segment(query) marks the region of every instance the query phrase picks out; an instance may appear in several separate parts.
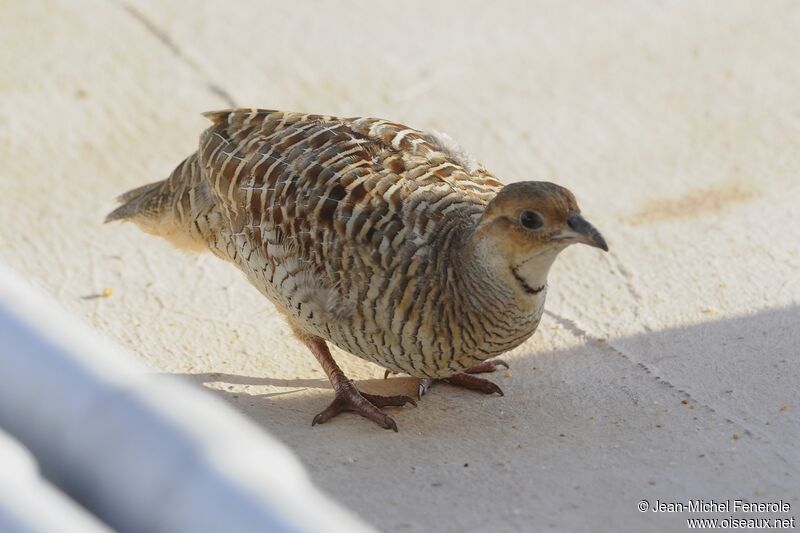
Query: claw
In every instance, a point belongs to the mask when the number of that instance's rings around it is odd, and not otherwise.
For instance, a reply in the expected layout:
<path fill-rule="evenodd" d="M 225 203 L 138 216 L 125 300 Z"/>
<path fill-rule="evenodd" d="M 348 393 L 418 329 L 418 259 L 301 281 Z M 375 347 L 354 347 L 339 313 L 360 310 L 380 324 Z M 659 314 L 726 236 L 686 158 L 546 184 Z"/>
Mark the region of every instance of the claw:
<path fill-rule="evenodd" d="M 386 368 L 384 376 L 384 380 L 388 379 L 388 376 L 393 372 L 387 369 Z"/>
<path fill-rule="evenodd" d="M 386 396 L 374 395 L 362 392 L 361 391 L 361 396 L 377 407 L 401 407 L 408 403 L 417 408 L 417 402 L 412 398 L 406 395 Z"/>
<path fill-rule="evenodd" d="M 452 385 L 463 387 L 471 390 L 475 390 L 487 394 L 497 393 L 502 396 L 504 396 L 502 389 L 497 385 L 491 381 L 468 374 L 456 374 L 448 378 L 444 379 L 444 381 Z"/>
<path fill-rule="evenodd" d="M 326 422 L 343 412 L 348 411 L 354 412 L 376 423 L 385 429 L 391 429 L 396 432 L 398 431 L 396 422 L 382 411 L 378 407 L 399 407 L 409 403 L 416 406 L 416 402 L 412 398 L 403 395 L 391 396 L 382 396 L 359 392 L 350 381 L 349 386 L 343 387 L 326 409 L 316 415 L 312 421 L 312 426 Z"/>
<path fill-rule="evenodd" d="M 495 359 L 493 360 L 487 360 L 465 370 L 465 373 L 472 374 L 481 373 L 494 372 L 498 366 L 502 366 L 508 369 L 509 367 L 508 363 L 501 359 Z"/>
<path fill-rule="evenodd" d="M 432 378 L 421 378 L 420 381 L 418 391 L 418 399 L 422 400 L 422 397 L 428 390 L 433 384 L 436 380 Z"/>
<path fill-rule="evenodd" d="M 435 378 L 421 378 L 418 391 L 420 399 L 436 381 L 442 381 L 451 385 L 481 392 L 487 394 L 497 393 L 501 396 L 504 396 L 502 389 L 494 383 L 488 380 L 477 377 L 469 373 L 459 373 L 447 378 L 433 379 Z"/>

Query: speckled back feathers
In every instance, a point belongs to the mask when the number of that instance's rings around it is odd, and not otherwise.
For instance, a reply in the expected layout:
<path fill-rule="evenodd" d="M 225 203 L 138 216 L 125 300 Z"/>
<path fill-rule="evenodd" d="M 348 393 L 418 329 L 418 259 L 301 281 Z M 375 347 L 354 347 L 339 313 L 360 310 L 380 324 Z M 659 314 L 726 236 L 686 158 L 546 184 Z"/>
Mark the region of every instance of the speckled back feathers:
<path fill-rule="evenodd" d="M 466 235 L 503 185 L 448 138 L 380 119 L 335 117 L 253 109 L 206 113 L 214 124 L 201 135 L 198 151 L 176 168 L 170 178 L 145 191 L 147 198 L 128 199 L 159 208 L 115 218 L 131 218 L 178 243 L 183 238 L 237 264 L 250 280 L 283 312 L 296 331 L 320 336 L 357 355 L 391 369 L 419 375 L 447 375 L 513 347 L 533 333 L 539 317 L 517 316 L 514 309 L 502 305 L 504 288 L 485 283 L 477 271 L 457 272 L 453 255 L 464 247 Z M 499 309 L 495 324 L 486 325 L 474 291 L 465 290 L 464 280 L 483 289 Z M 170 228 L 183 228 L 180 240 Z"/>

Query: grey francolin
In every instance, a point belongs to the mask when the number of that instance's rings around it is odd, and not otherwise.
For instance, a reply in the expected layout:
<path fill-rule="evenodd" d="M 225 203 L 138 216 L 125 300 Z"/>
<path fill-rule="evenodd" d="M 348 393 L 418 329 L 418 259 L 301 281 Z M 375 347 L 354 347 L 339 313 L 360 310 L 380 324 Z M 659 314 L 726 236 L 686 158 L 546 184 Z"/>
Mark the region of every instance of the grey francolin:
<path fill-rule="evenodd" d="M 199 149 L 179 165 L 167 179 L 135 189 L 119 197 L 122 204 L 105 221 L 129 220 L 185 249 L 207 250 L 236 265 L 284 316 L 295 334 L 314 353 L 334 387 L 336 399 L 312 421 L 322 424 L 343 411 L 354 411 L 385 428 L 397 430 L 396 422 L 379 408 L 416 402 L 406 396 L 379 396 L 359 392 L 331 358 L 326 342 L 390 370 L 421 378 L 420 396 L 435 379 L 488 393 L 502 393 L 497 385 L 473 375 L 506 363 L 489 360 L 521 344 L 533 334 L 542 316 L 549 270 L 558 253 L 575 242 L 608 250 L 603 237 L 582 215 L 571 191 L 548 182 L 517 182 L 505 186 L 443 134 L 422 132 L 393 122 L 370 118 L 344 118 L 253 109 L 239 109 L 205 114 L 214 124 L 201 135 Z"/>

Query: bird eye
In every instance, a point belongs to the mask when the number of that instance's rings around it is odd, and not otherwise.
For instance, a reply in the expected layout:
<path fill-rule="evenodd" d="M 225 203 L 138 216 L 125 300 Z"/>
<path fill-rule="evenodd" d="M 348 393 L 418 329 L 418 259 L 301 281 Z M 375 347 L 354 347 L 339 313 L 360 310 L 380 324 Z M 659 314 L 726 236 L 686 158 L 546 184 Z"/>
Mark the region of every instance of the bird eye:
<path fill-rule="evenodd" d="M 530 230 L 534 230 L 539 228 L 543 226 L 543 221 L 541 217 L 538 213 L 529 210 L 521 211 L 520 218 L 520 224 L 525 228 Z"/>

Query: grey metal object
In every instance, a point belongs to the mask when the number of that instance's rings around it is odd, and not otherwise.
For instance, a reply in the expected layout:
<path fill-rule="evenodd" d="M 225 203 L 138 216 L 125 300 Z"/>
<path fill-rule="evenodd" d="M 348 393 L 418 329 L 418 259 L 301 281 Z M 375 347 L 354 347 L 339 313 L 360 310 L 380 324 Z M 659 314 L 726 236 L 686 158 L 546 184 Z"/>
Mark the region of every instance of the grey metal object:
<path fill-rule="evenodd" d="M 0 372 L 5 382 L 0 391 L 0 424 L 32 452 L 41 466 L 43 475 L 116 530 L 157 532 L 370 531 L 366 525 L 315 490 L 302 467 L 288 450 L 216 398 L 174 377 L 149 375 L 137 361 L 74 318 L 68 316 L 6 269 L 0 266 Z"/>
<path fill-rule="evenodd" d="M 107 527 L 59 491 L 40 476 L 36 462 L 32 454 L 7 434 L 0 430 L 0 467 L 2 471 L 0 478 L 0 530 L 4 533 L 49 533 L 55 531 L 66 533 L 102 533 L 110 531 Z"/>

